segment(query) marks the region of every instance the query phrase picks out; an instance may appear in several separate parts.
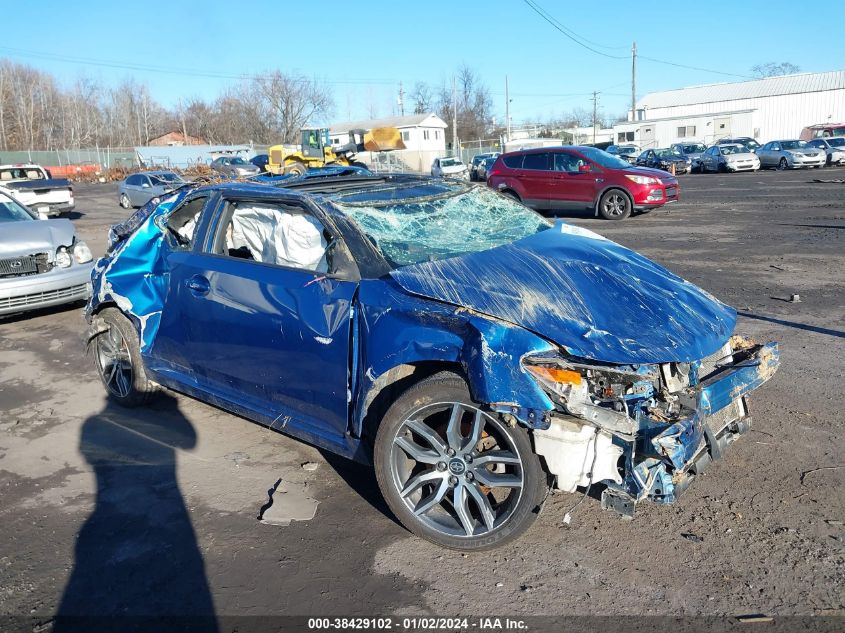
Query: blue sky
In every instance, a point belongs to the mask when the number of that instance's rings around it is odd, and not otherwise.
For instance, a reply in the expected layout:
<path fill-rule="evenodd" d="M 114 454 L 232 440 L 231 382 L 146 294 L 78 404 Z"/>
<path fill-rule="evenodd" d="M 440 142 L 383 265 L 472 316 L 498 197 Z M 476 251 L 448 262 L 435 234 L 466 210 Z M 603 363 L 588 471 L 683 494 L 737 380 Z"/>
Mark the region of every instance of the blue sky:
<path fill-rule="evenodd" d="M 416 81 L 447 84 L 456 68 L 464 62 L 476 69 L 491 91 L 498 118 L 504 115 L 504 77 L 508 74 L 514 122 L 534 117 L 543 119 L 576 107 L 591 108 L 590 93 L 597 89 L 601 108 L 612 114 L 624 112 L 630 104 L 630 44 L 636 40 L 640 55 L 740 75 L 750 75 L 749 67 L 762 62 L 790 62 L 809 72 L 845 68 L 845 38 L 831 37 L 824 25 L 843 22 L 845 5 L 836 0 L 795 4 L 794 0 L 753 0 L 695 3 L 532 0 L 566 27 L 591 42 L 596 51 L 625 59 L 610 59 L 579 46 L 559 32 L 521 0 L 489 0 L 485 2 L 429 1 L 230 2 L 179 0 L 161 3 L 48 0 L 37 3 L 17 3 L 0 45 L 0 55 L 51 72 L 66 86 L 82 74 L 113 86 L 129 76 L 149 85 L 153 96 L 168 107 L 193 96 L 212 99 L 243 74 L 258 74 L 269 69 L 299 72 L 330 82 L 335 94 L 334 120 L 365 117 L 372 108 L 382 117 L 394 113 L 400 79 L 408 92 Z M 735 77 L 671 66 L 639 59 L 637 96 L 659 90 L 742 79 Z"/>

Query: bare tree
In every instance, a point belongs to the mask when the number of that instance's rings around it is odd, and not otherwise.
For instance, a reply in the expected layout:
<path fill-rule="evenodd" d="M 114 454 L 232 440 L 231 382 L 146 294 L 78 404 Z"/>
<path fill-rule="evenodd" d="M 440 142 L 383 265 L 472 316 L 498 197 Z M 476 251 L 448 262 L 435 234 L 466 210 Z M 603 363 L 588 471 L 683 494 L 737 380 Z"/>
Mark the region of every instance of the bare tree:
<path fill-rule="evenodd" d="M 765 78 L 792 74 L 800 72 L 800 67 L 794 64 L 787 62 L 776 63 L 774 62 L 768 62 L 755 65 L 750 69 L 753 75 L 759 78 Z"/>
<path fill-rule="evenodd" d="M 256 77 L 252 84 L 255 93 L 260 99 L 262 108 L 273 128 L 279 131 L 282 142 L 291 143 L 298 141 L 300 128 L 313 121 L 327 116 L 333 108 L 333 99 L 328 89 L 314 80 L 301 76 L 287 75 L 278 70 L 265 76 Z"/>
<path fill-rule="evenodd" d="M 414 114 L 422 114 L 430 112 L 433 110 L 433 102 L 431 88 L 423 82 L 417 82 L 410 94 L 410 98 L 414 105 Z"/>

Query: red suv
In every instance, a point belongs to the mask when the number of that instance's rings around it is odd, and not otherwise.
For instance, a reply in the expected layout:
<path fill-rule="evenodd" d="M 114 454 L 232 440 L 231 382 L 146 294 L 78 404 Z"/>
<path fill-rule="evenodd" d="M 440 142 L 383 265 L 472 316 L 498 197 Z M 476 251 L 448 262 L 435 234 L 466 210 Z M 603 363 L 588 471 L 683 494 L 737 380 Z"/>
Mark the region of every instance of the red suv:
<path fill-rule="evenodd" d="M 565 146 L 533 149 L 502 154 L 490 170 L 487 185 L 538 210 L 557 209 L 592 209 L 606 219 L 619 220 L 626 218 L 634 211 L 646 211 L 680 199 L 678 180 L 667 172 L 656 169 L 634 166 L 601 150 L 592 147 Z"/>

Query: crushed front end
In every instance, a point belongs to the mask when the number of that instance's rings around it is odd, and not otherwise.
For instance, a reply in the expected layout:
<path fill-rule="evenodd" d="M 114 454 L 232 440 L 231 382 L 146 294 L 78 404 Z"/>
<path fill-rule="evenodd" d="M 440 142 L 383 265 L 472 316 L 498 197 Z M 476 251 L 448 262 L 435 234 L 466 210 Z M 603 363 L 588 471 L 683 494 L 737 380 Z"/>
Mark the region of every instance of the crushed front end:
<path fill-rule="evenodd" d="M 560 490 L 575 491 L 577 487 L 603 483 L 602 506 L 632 517 L 636 504 L 644 499 L 671 504 L 712 461 L 719 459 L 736 438 L 750 430 L 751 418 L 745 396 L 771 378 L 780 363 L 777 343 L 760 344 L 735 335 L 712 355 L 694 362 L 647 365 L 605 365 L 589 361 L 578 361 L 559 353 L 525 356 L 522 366 L 538 380 L 555 404 L 547 419 L 548 428 L 534 430 L 535 449 L 544 459 Z"/>

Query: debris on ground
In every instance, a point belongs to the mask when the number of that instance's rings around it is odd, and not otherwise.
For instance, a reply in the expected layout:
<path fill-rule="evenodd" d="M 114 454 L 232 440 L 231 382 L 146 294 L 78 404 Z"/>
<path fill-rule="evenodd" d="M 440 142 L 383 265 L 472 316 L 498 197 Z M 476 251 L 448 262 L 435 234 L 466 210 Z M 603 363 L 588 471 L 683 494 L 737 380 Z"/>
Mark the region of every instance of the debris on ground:
<path fill-rule="evenodd" d="M 301 466 L 302 469 L 311 472 L 318 470 L 319 464 L 315 462 L 304 462 Z"/>
<path fill-rule="evenodd" d="M 703 542 L 703 537 L 697 535 L 692 533 L 682 533 L 681 535 L 683 538 L 692 542 Z"/>

